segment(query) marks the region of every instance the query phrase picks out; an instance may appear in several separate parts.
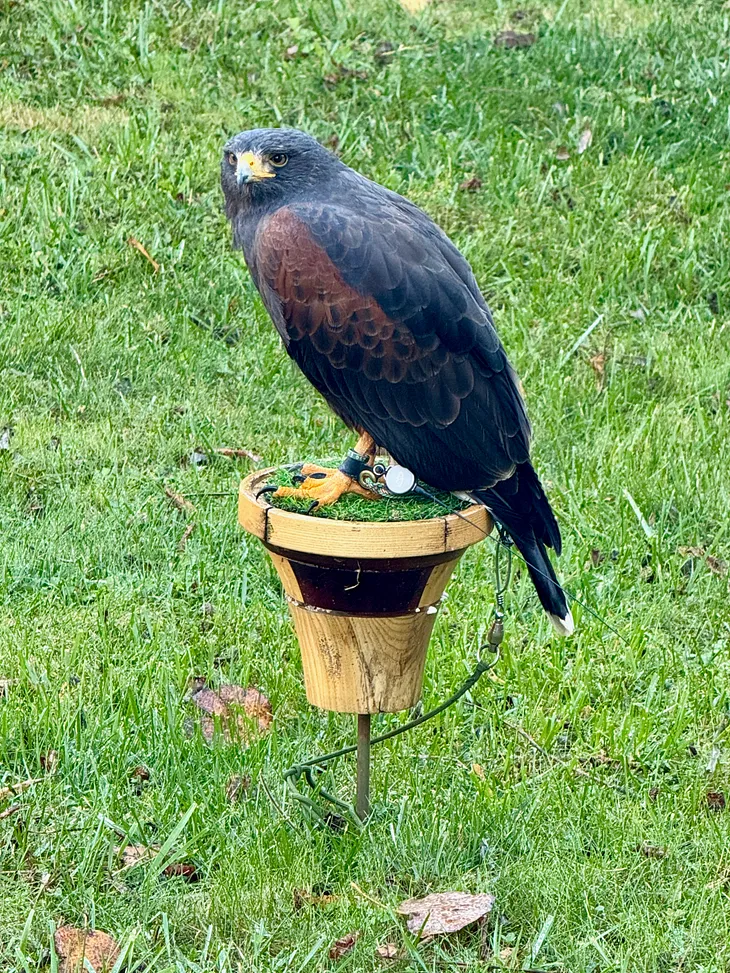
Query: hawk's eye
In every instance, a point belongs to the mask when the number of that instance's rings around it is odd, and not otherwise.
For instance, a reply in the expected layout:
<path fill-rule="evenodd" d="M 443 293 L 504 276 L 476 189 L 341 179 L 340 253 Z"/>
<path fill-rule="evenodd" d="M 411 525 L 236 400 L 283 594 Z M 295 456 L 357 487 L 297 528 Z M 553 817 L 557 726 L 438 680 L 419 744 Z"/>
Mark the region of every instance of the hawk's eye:
<path fill-rule="evenodd" d="M 236 167 L 237 165 L 237 157 L 235 153 L 229 152 L 227 155 L 227 161 L 231 166 Z"/>
<path fill-rule="evenodd" d="M 288 156 L 283 153 L 278 152 L 270 155 L 270 162 L 276 167 L 281 167 L 287 164 Z"/>

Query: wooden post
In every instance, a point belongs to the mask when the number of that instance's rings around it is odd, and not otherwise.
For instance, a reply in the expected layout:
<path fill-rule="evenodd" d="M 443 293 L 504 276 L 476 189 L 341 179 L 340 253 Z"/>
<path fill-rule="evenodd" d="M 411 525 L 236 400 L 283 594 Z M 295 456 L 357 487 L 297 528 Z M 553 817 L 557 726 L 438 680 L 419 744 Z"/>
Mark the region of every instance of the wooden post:
<path fill-rule="evenodd" d="M 239 495 L 239 523 L 264 543 L 282 582 L 299 641 L 308 701 L 325 710 L 358 714 L 358 778 L 356 811 L 363 821 L 369 812 L 370 757 L 370 713 L 404 711 L 420 700 L 428 644 L 446 584 L 465 549 L 483 539 L 493 527 L 485 507 L 474 504 L 460 513 L 411 522 L 359 522 L 319 518 L 289 512 L 273 507 L 259 490 L 270 481 L 273 469 L 250 474 L 241 484 Z"/>

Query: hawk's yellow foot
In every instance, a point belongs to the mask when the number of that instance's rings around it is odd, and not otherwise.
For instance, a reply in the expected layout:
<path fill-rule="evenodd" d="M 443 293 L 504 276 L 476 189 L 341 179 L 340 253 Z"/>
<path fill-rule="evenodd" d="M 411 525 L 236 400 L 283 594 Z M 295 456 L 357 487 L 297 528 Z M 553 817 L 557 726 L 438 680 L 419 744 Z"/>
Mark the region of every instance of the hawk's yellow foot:
<path fill-rule="evenodd" d="M 279 487 L 273 495 L 275 497 L 291 497 L 301 499 L 306 499 L 316 502 L 317 506 L 324 506 L 333 504 L 344 494 L 350 492 L 369 499 L 378 499 L 378 495 L 365 489 L 358 483 L 338 469 L 317 467 L 312 464 L 306 464 L 302 468 L 302 472 L 306 477 L 298 487 Z"/>

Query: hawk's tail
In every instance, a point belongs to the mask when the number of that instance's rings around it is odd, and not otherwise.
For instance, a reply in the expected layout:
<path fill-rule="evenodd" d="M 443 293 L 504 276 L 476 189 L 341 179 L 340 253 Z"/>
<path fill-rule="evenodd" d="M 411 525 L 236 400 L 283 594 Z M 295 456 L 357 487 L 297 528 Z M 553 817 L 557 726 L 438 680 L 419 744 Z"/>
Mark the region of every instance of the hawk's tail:
<path fill-rule="evenodd" d="M 574 624 L 565 593 L 558 580 L 545 547 L 552 546 L 559 554 L 561 547 L 560 532 L 552 510 L 532 466 L 527 463 L 518 466 L 513 476 L 488 490 L 474 491 L 473 496 L 485 505 L 508 532 L 525 561 L 540 601 L 558 634 L 568 636 L 574 632 Z"/>

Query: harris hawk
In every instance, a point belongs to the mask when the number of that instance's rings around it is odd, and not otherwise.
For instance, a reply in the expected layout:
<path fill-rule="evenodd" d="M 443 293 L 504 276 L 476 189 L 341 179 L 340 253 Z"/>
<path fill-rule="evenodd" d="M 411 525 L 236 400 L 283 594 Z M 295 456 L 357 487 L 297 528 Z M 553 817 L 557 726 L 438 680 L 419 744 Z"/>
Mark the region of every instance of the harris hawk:
<path fill-rule="evenodd" d="M 529 457 L 530 427 L 518 382 L 468 262 L 430 217 L 410 201 L 355 172 L 306 133 L 289 129 L 255 129 L 235 135 L 225 146 L 220 176 L 235 247 L 241 249 L 258 290 L 288 353 L 345 424 L 361 435 L 355 450 L 365 462 L 381 447 L 422 481 L 441 490 L 466 493 L 486 506 L 511 537 L 525 560 L 541 603 L 559 634 L 572 634 L 573 618 L 545 548 L 561 551 L 561 537 L 557 522 Z M 335 502 L 346 490 L 363 490 L 346 472 L 305 466 L 302 486 L 282 489 L 324 504 Z"/>

